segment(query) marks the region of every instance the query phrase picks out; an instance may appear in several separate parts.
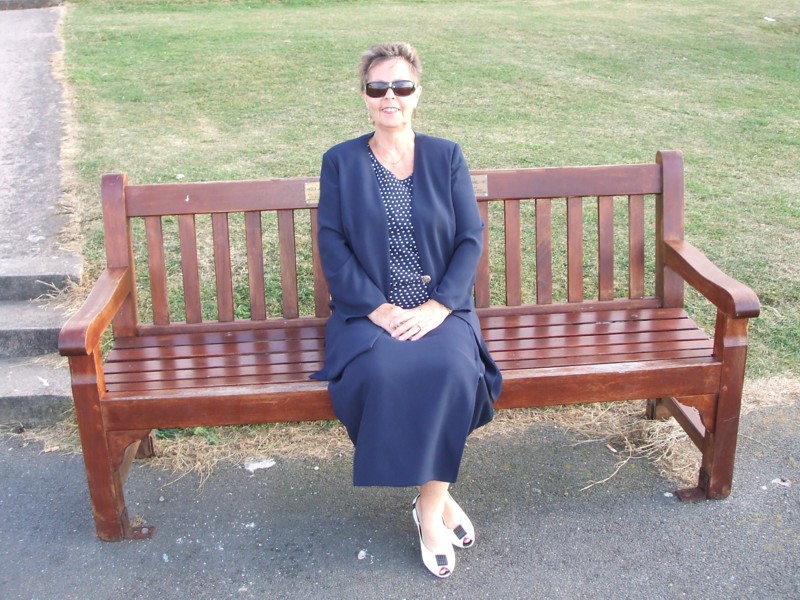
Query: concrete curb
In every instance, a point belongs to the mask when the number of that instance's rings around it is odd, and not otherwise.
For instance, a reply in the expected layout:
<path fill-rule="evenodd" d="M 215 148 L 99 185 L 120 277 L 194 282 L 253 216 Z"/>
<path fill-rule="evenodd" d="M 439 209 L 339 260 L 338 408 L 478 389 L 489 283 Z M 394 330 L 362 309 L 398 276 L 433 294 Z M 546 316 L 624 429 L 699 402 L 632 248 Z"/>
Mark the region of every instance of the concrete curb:
<path fill-rule="evenodd" d="M 0 259 L 0 301 L 31 299 L 39 298 L 69 285 L 73 282 L 80 282 L 82 277 L 83 265 L 82 257 L 76 256 L 62 255 L 48 258 L 37 258 L 33 260 L 28 257 L 4 259 Z"/>
<path fill-rule="evenodd" d="M 48 426 L 62 419 L 72 406 L 72 400 L 69 371 L 66 364 L 66 359 L 54 354 L 35 357 L 11 358 L 0 358 L 0 373 L 5 373 L 5 377 L 0 377 L 0 423 L 20 424 L 26 427 Z"/>

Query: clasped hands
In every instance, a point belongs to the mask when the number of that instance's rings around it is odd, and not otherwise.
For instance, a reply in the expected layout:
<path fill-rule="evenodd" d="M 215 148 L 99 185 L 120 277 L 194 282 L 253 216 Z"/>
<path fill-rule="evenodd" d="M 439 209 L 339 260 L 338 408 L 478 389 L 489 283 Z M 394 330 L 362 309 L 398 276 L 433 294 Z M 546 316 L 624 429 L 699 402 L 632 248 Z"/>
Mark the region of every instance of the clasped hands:
<path fill-rule="evenodd" d="M 432 298 L 424 303 L 412 309 L 405 309 L 389 303 L 384 303 L 367 316 L 371 321 L 385 330 L 394 338 L 400 340 L 418 340 L 440 325 L 452 311 Z"/>

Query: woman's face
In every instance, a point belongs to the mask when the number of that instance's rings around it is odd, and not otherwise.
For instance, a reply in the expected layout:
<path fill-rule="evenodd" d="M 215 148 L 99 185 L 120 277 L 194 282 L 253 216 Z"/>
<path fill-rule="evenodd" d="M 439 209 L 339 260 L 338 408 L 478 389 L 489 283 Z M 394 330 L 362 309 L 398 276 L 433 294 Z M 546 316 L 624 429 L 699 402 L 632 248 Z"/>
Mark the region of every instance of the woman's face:
<path fill-rule="evenodd" d="M 377 129 L 396 130 L 410 127 L 413 114 L 419 100 L 421 89 L 418 85 L 413 95 L 403 97 L 397 96 L 391 88 L 387 90 L 385 95 L 380 98 L 370 98 L 362 89 L 362 94 L 369 113 Z M 418 83 L 413 75 L 409 64 L 403 58 L 393 58 L 380 61 L 368 71 L 367 83 L 376 81 L 389 82 L 401 80 L 410 80 Z"/>

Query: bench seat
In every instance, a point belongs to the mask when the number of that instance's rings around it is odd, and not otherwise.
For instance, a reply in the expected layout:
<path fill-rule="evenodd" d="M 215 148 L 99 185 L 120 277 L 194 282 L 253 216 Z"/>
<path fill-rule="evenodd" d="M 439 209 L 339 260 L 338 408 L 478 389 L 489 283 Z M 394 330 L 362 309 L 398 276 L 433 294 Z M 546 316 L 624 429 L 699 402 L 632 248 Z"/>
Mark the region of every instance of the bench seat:
<path fill-rule="evenodd" d="M 101 401 L 110 428 L 131 429 L 137 403 L 151 403 L 133 423 L 136 429 L 285 421 L 335 419 L 324 384 L 307 377 L 322 366 L 324 323 L 309 318 L 309 323 L 294 322 L 280 326 L 199 333 L 148 334 L 117 339 L 105 362 L 106 393 Z M 497 407 L 501 408 L 655 397 L 678 391 L 682 397 L 714 393 L 720 374 L 720 362 L 713 357 L 713 340 L 681 309 L 659 309 L 645 308 L 516 315 L 483 316 L 482 327 L 489 348 L 508 382 Z M 531 397 L 530 385 L 541 391 L 541 404 Z M 625 371 L 632 375 L 621 380 L 619 373 Z"/>

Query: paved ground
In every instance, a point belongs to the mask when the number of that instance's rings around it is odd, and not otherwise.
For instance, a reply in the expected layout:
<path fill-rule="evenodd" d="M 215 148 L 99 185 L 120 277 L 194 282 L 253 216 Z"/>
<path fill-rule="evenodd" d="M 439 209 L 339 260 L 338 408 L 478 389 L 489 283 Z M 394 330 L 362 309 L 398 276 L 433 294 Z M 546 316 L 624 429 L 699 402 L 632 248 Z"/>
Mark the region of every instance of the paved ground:
<path fill-rule="evenodd" d="M 349 455 L 329 461 L 279 460 L 274 467 L 251 474 L 239 465 L 223 465 L 200 492 L 193 476 L 180 479 L 143 463 L 133 469 L 127 488 L 129 510 L 159 528 L 152 540 L 109 544 L 95 538 L 81 457 L 41 453 L 39 447 L 14 436 L 0 438 L 0 523 L 0 599 L 162 598 L 168 599 L 273 598 L 566 598 L 700 598 L 709 599 L 800 598 L 800 405 L 752 413 L 744 418 L 733 495 L 725 501 L 685 505 L 666 495 L 673 487 L 644 462 L 632 463 L 606 484 L 581 492 L 580 488 L 613 472 L 614 457 L 601 443 L 572 446 L 575 438 L 560 429 L 536 425 L 523 438 L 493 437 L 470 442 L 456 495 L 479 529 L 475 548 L 458 552 L 456 571 L 451 580 L 436 581 L 422 566 L 409 507 L 414 492 L 407 489 L 353 489 Z M 17 107 L 0 115 L 0 168 L 14 167 L 16 175 L 2 180 L 3 202 L 31 198 L 31 190 L 57 186 L 57 171 L 26 163 L 21 145 L 8 145 L 8 137 L 52 145 L 59 126 L 40 127 L 60 102 L 60 92 L 14 61 L 22 33 L 40 38 L 45 53 L 54 51 L 55 9 L 0 12 L 4 27 L 0 55 L 10 77 L 0 81 L 0 99 Z M 0 242 L 0 255 L 13 246 L 29 249 L 28 234 L 13 231 Z M 2 222 L 14 224 L 7 211 L 0 202 Z M 52 235 L 41 228 L 42 241 L 45 246 Z"/>
<path fill-rule="evenodd" d="M 65 221 L 57 212 L 56 205 L 60 195 L 59 146 L 63 133 L 61 125 L 62 89 L 52 76 L 51 56 L 61 48 L 53 34 L 59 15 L 59 8 L 0 11 L 0 234 L 0 262 L 23 260 L 33 269 L 37 261 L 53 259 L 61 255 L 57 237 Z"/>
<path fill-rule="evenodd" d="M 613 472 L 614 456 L 600 443 L 573 445 L 574 436 L 551 426 L 537 425 L 521 438 L 495 436 L 470 442 L 455 495 L 469 512 L 479 531 L 475 548 L 457 552 L 456 571 L 450 580 L 437 581 L 422 567 L 410 510 L 413 490 L 352 488 L 350 456 L 327 461 L 279 460 L 274 467 L 252 473 L 233 463 L 219 469 L 201 491 L 191 475 L 174 482 L 171 474 L 146 465 L 134 467 L 127 489 L 129 510 L 157 527 L 153 540 L 104 544 L 95 538 L 81 457 L 42 453 L 16 436 L 0 441 L 0 515 L 4 540 L 0 547 L 0 589 L 5 599 L 152 598 L 170 599 L 267 598 L 399 598 L 597 599 L 701 598 L 708 599 L 800 598 L 800 406 L 753 412 L 744 418 L 733 494 L 727 500 L 685 505 L 667 495 L 674 488 L 644 461 L 630 464 L 608 483 L 580 492 L 580 488 Z"/>

